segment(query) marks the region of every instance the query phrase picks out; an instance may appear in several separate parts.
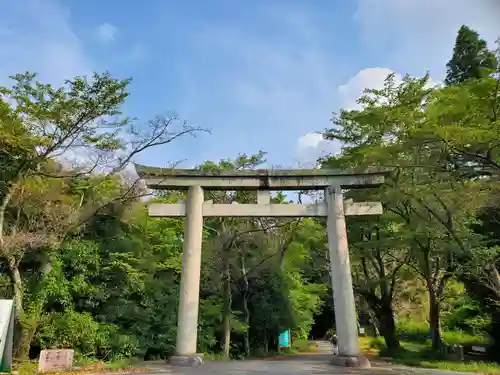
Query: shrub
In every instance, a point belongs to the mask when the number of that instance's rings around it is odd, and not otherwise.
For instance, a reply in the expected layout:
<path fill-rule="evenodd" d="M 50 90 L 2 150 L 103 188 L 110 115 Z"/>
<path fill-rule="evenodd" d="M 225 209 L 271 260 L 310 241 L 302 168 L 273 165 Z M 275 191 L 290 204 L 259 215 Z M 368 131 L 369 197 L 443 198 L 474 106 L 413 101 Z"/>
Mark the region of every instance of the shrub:
<path fill-rule="evenodd" d="M 485 335 L 472 335 L 468 333 L 461 331 L 444 331 L 443 334 L 443 341 L 449 344 L 457 344 L 468 345 L 481 344 L 485 344 L 489 341 Z"/>
<path fill-rule="evenodd" d="M 408 319 L 404 319 L 397 323 L 397 329 L 399 337 L 405 340 L 414 341 L 424 343 L 428 340 L 429 336 L 429 326 L 427 322 L 423 322 L 413 321 Z"/>
<path fill-rule="evenodd" d="M 99 325 L 89 313 L 80 313 L 70 310 L 63 313 L 53 313 L 48 315 L 44 318 L 42 326 L 38 333 L 38 337 L 41 348 L 50 348 L 54 347 L 61 348 L 71 348 L 80 354 L 88 356 L 97 354 L 97 347 L 99 332 Z"/>

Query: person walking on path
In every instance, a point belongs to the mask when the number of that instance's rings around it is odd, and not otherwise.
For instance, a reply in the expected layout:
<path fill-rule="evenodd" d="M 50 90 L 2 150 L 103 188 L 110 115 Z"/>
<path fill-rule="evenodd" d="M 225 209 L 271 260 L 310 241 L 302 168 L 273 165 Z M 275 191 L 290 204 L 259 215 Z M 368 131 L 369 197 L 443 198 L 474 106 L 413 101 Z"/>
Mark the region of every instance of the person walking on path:
<path fill-rule="evenodd" d="M 336 357 L 338 354 L 338 350 L 339 352 L 338 345 L 338 340 L 336 334 L 334 334 L 330 337 L 330 341 L 332 345 L 333 349 L 333 353 Z"/>

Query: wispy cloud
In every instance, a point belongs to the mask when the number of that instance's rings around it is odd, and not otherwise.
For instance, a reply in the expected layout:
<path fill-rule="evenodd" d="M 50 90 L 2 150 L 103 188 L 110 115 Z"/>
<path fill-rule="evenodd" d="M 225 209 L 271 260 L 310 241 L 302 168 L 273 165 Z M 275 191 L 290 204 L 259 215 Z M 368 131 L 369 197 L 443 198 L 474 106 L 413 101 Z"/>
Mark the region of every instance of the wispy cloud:
<path fill-rule="evenodd" d="M 205 56 L 206 65 L 210 70 L 205 77 L 199 77 L 185 66 L 184 71 L 191 83 L 192 100 L 200 99 L 211 104 L 211 111 L 217 111 L 219 105 L 226 117 L 217 122 L 218 128 L 212 136 L 234 150 L 248 150 L 248 140 L 269 152 L 270 161 L 281 163 L 294 152 L 298 138 L 308 132 L 322 129 L 328 125 L 338 79 L 338 65 L 330 57 L 325 48 L 320 30 L 309 14 L 283 8 L 279 11 L 274 7 L 266 10 L 264 20 L 273 25 L 273 33 L 257 32 L 254 27 L 250 30 L 242 26 L 224 25 L 208 25 L 198 33 L 194 41 L 199 54 Z M 197 87 L 192 87 L 193 81 Z"/>
<path fill-rule="evenodd" d="M 115 26 L 109 23 L 104 23 L 99 26 L 99 27 L 97 31 L 97 36 L 100 42 L 107 44 L 113 42 L 115 39 L 118 32 L 118 28 Z"/>
<path fill-rule="evenodd" d="M 363 46 L 368 53 L 376 53 L 380 50 L 384 50 L 387 66 L 401 73 L 422 74 L 429 69 L 432 76 L 441 81 L 444 75 L 446 62 L 451 56 L 457 31 L 461 25 L 465 24 L 477 30 L 491 45 L 500 34 L 500 2 L 496 0 L 483 0 L 479 1 L 461 0 L 357 0 L 357 9 L 353 19 L 361 29 Z"/>
<path fill-rule="evenodd" d="M 61 7 L 56 1 L 47 0 L 43 1 L 30 1 L 24 2 L 11 1 L 3 3 L 0 18 L 1 29 L 0 34 L 0 84 L 7 84 L 7 76 L 26 71 L 37 72 L 42 80 L 57 84 L 76 75 L 87 74 L 92 71 L 92 63 L 84 52 L 82 43 L 79 38 L 73 31 L 69 24 L 70 13 L 67 8 Z"/>

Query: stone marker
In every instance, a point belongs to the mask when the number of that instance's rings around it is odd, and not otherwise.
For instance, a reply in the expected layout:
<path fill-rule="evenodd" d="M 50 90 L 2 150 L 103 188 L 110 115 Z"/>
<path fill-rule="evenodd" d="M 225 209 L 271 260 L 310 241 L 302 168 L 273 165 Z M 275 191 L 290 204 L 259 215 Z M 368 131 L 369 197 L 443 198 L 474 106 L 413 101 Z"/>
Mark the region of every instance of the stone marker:
<path fill-rule="evenodd" d="M 55 371 L 62 370 L 67 370 L 72 368 L 73 362 L 74 350 L 70 349 L 52 349 L 48 350 L 42 350 L 40 354 L 39 363 L 39 372 Z"/>

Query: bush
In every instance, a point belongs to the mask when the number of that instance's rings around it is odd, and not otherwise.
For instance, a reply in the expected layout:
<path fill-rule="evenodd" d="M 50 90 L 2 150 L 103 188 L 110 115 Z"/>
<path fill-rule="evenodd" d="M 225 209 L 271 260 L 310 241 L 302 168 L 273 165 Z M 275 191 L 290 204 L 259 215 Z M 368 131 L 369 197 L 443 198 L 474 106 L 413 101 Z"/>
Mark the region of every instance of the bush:
<path fill-rule="evenodd" d="M 442 316 L 442 321 L 447 330 L 452 331 L 459 331 L 468 333 L 472 335 L 476 335 L 483 336 L 491 325 L 491 316 L 482 312 L 480 304 L 478 302 L 467 296 L 463 296 L 455 300 L 449 311 L 443 311 Z"/>
<path fill-rule="evenodd" d="M 427 322 L 418 322 L 407 319 L 397 322 L 397 328 L 398 334 L 401 339 L 423 343 L 425 343 L 429 338 L 429 326 Z"/>
<path fill-rule="evenodd" d="M 368 347 L 368 348 L 373 349 L 379 349 L 379 350 L 385 347 L 385 340 L 381 337 L 375 337 L 370 339 Z"/>
<path fill-rule="evenodd" d="M 101 324 L 94 319 L 89 313 L 81 313 L 71 310 L 61 313 L 53 313 L 48 315 L 43 319 L 43 323 L 37 334 L 37 338 L 42 349 L 55 347 L 58 348 L 71 348 L 75 350 L 76 356 L 82 357 L 96 356 L 96 357 L 108 360 L 120 358 L 129 358 L 135 356 L 140 351 L 139 344 L 135 336 L 121 334 L 116 326 L 111 325 Z"/>
<path fill-rule="evenodd" d="M 17 367 L 14 363 L 13 368 L 13 369 L 17 371 L 19 375 L 38 375 L 38 363 L 36 362 L 20 362 Z"/>
<path fill-rule="evenodd" d="M 336 330 L 332 328 L 333 329 L 329 329 L 326 334 L 326 338 L 327 340 L 331 340 L 332 337 L 336 334 Z"/>
<path fill-rule="evenodd" d="M 487 344 L 488 340 L 485 335 L 472 335 L 468 333 L 460 331 L 444 331 L 443 334 L 443 341 L 449 344 L 473 345 L 478 344 Z"/>
<path fill-rule="evenodd" d="M 313 352 L 317 350 L 317 345 L 313 342 L 306 340 L 301 340 L 303 339 L 299 340 L 295 340 L 292 344 L 292 351 L 297 352 L 305 353 L 309 353 Z"/>
<path fill-rule="evenodd" d="M 71 348 L 82 355 L 89 356 L 97 354 L 98 339 L 100 326 L 89 313 L 80 313 L 70 310 L 63 313 L 53 313 L 46 316 L 43 321 L 42 326 L 38 333 L 38 338 L 41 348 Z"/>
<path fill-rule="evenodd" d="M 399 337 L 404 340 L 426 344 L 429 340 L 429 326 L 427 322 L 417 322 L 408 320 L 399 321 L 397 326 Z M 480 344 L 484 344 L 488 342 L 486 335 L 480 334 L 475 335 L 459 330 L 445 330 L 442 334 L 443 341 L 449 344 L 460 344 L 465 345 Z"/>

